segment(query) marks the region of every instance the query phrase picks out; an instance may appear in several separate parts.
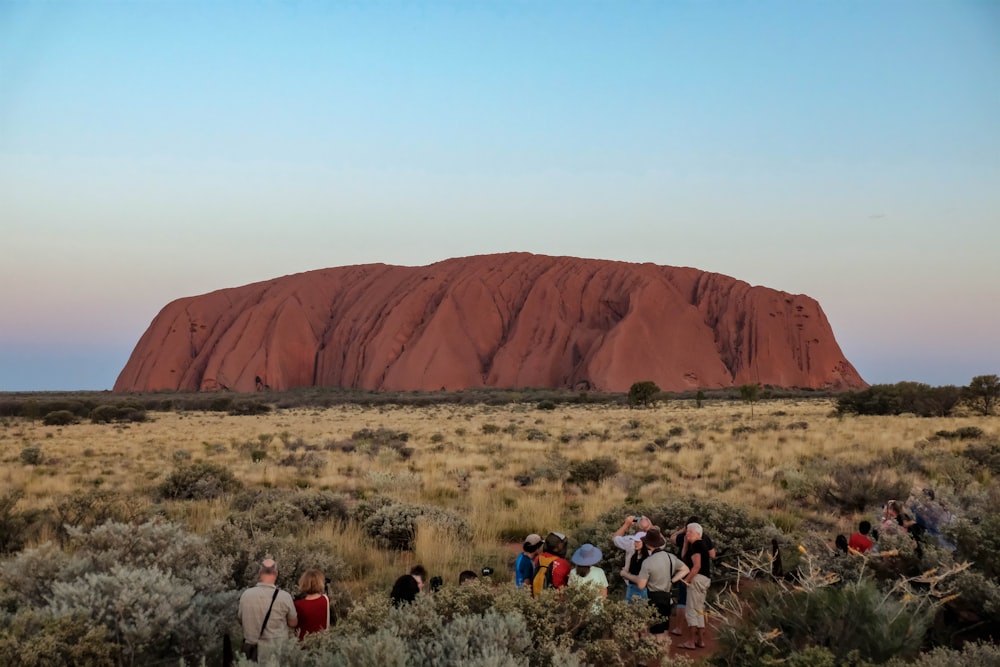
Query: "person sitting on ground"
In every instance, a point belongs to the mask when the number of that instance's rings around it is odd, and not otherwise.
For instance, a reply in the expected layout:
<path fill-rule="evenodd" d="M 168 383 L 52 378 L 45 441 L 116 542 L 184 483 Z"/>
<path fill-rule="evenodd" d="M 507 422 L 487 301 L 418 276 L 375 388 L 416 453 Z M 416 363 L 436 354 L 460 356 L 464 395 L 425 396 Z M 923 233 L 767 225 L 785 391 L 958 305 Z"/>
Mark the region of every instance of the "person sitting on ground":
<path fill-rule="evenodd" d="M 680 648 L 692 650 L 704 647 L 704 631 L 706 615 L 706 602 L 707 592 L 711 582 L 711 560 L 707 548 L 702 539 L 703 529 L 699 523 L 690 523 L 687 528 L 686 538 L 687 544 L 685 561 L 690 571 L 682 580 L 687 587 L 687 605 L 685 609 L 685 618 L 689 633 L 687 641 L 679 645 Z"/>
<path fill-rule="evenodd" d="M 634 582 L 641 590 L 648 590 L 648 603 L 658 611 L 658 619 L 648 630 L 653 634 L 661 634 L 667 631 L 669 627 L 671 611 L 671 588 L 674 582 L 681 580 L 689 571 L 687 566 L 675 555 L 664 550 L 666 539 L 655 526 L 645 533 L 643 542 L 650 555 L 643 560 L 639 575 L 632 575 L 627 568 L 622 568 L 621 575 L 626 581 Z"/>
<path fill-rule="evenodd" d="M 318 569 L 307 569 L 300 577 L 298 583 L 299 592 L 302 597 L 296 599 L 294 604 L 298 617 L 298 639 L 302 640 L 306 634 L 317 632 L 327 629 L 330 624 L 330 600 L 324 593 L 326 584 L 325 575 Z"/>
<path fill-rule="evenodd" d="M 873 542 L 868 536 L 871 531 L 872 527 L 870 522 L 866 520 L 861 520 L 858 526 L 858 531 L 850 535 L 848 542 L 848 547 L 852 550 L 862 554 L 866 553 L 873 548 Z"/>
<path fill-rule="evenodd" d="M 835 538 L 835 547 L 836 551 L 840 553 L 845 554 L 849 553 L 849 548 L 847 535 L 839 534 Z"/>
<path fill-rule="evenodd" d="M 551 582 L 551 587 L 558 589 L 567 586 L 571 565 L 565 558 L 567 552 L 568 542 L 566 535 L 556 532 L 549 532 L 544 541 L 544 552 L 539 556 L 532 582 L 532 594 L 536 596 L 547 586 L 546 581 Z"/>
<path fill-rule="evenodd" d="M 419 593 L 423 590 L 425 582 L 427 578 L 427 570 L 421 565 L 416 565 L 411 569 L 409 573 L 401 576 L 394 583 L 390 596 L 395 606 L 401 606 L 405 603 L 413 602 Z"/>
<path fill-rule="evenodd" d="M 287 591 L 280 590 L 276 585 L 278 570 L 276 562 L 272 559 L 265 559 L 260 563 L 258 571 L 258 581 L 255 586 L 244 591 L 240 597 L 237 616 L 243 626 L 243 652 L 249 659 L 264 662 L 278 641 L 288 638 L 288 629 L 298 626 L 298 618 L 293 599 Z"/>
<path fill-rule="evenodd" d="M 474 582 L 478 579 L 478 575 L 474 571 L 468 570 L 463 570 L 459 575 L 459 585 L 466 584 L 464 583 Z"/>
<path fill-rule="evenodd" d="M 896 500 L 889 500 L 884 508 L 882 520 L 880 526 L 884 534 L 901 534 L 907 531 L 914 522 L 904 511 L 900 502 Z"/>
<path fill-rule="evenodd" d="M 570 572 L 568 586 L 573 587 L 587 585 L 595 589 L 596 597 L 594 608 L 595 612 L 599 612 L 602 601 L 607 598 L 608 588 L 608 581 L 605 573 L 602 568 L 597 567 L 603 556 L 602 551 L 597 547 L 589 543 L 584 543 L 572 555 L 571 561 L 575 568 Z"/>
<path fill-rule="evenodd" d="M 515 563 L 515 584 L 517 588 L 530 588 L 535 569 L 540 547 L 542 546 L 543 541 L 540 535 L 536 534 L 529 534 L 525 539 L 522 545 L 522 551 L 518 556 Z"/>

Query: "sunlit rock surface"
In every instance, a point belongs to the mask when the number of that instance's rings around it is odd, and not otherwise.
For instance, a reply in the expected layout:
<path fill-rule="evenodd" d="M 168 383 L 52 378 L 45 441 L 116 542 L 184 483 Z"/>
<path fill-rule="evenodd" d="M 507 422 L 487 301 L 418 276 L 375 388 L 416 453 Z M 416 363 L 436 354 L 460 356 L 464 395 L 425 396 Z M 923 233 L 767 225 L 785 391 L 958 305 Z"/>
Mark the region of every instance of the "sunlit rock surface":
<path fill-rule="evenodd" d="M 730 277 L 689 268 L 513 253 L 451 259 L 420 268 L 374 264 L 317 270 L 173 301 L 163 308 L 140 339 L 114 387 L 116 391 L 181 390 L 277 390 L 310 385 L 386 390 L 450 390 L 480 387 L 541 387 L 625 391 L 636 381 L 651 380 L 667 391 L 752 384 L 841 390 L 868 386 L 842 353 L 819 303 L 809 297 L 751 285 Z"/>

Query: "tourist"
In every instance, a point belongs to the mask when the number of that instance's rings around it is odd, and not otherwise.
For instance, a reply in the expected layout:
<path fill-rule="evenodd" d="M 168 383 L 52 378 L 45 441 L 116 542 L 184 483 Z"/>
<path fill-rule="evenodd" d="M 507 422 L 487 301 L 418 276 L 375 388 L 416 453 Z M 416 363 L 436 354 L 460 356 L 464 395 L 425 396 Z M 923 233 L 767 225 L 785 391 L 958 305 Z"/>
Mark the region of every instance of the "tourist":
<path fill-rule="evenodd" d="M 298 639 L 303 639 L 305 635 L 327 629 L 330 624 L 330 600 L 325 594 L 326 578 L 320 570 L 314 569 L 307 569 L 301 576 L 298 582 L 299 593 L 302 597 L 295 600 L 295 607 L 298 618 Z"/>
<path fill-rule="evenodd" d="M 237 616 L 243 627 L 243 653 L 251 660 L 265 662 L 277 642 L 288 638 L 288 629 L 297 627 L 298 619 L 295 604 L 290 594 L 276 587 L 278 571 L 276 562 L 272 559 L 265 559 L 260 564 L 258 570 L 258 581 L 255 586 L 244 591 L 240 597 Z"/>
<path fill-rule="evenodd" d="M 703 539 L 703 527 L 697 523 L 691 523 L 687 526 L 686 537 L 687 546 L 684 561 L 690 570 L 682 580 L 687 587 L 687 604 L 685 610 L 685 619 L 688 630 L 688 640 L 678 646 L 681 648 L 692 650 L 704 647 L 704 628 L 706 624 L 706 602 L 707 592 L 711 582 L 711 559 Z"/>

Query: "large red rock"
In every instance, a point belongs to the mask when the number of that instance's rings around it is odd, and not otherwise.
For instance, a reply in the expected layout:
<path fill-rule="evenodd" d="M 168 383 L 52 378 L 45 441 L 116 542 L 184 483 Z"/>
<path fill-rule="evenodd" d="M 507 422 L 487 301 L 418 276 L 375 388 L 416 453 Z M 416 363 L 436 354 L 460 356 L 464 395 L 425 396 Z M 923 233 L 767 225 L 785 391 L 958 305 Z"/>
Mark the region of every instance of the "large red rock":
<path fill-rule="evenodd" d="M 450 390 L 479 387 L 545 387 L 624 391 L 637 381 L 652 380 L 666 391 L 750 384 L 841 390 L 868 386 L 842 353 L 821 307 L 812 298 L 754 286 L 729 277 L 686 268 L 515 253 L 451 259 L 423 267 L 360 265 L 313 271 L 174 301 L 162 309 L 140 340 L 114 386 L 115 391 L 253 389 L 265 385 L 275 390 L 311 385 L 387 390 Z"/>

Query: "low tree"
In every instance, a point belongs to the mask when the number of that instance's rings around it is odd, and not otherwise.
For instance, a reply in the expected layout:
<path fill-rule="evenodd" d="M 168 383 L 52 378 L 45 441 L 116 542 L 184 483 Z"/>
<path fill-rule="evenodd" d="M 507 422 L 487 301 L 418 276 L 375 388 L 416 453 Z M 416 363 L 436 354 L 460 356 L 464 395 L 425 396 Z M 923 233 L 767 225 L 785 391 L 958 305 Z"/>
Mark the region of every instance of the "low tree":
<path fill-rule="evenodd" d="M 971 382 L 964 390 L 965 403 L 984 416 L 992 414 L 993 409 L 1000 398 L 1000 378 L 995 374 L 983 375 L 973 377 Z"/>
<path fill-rule="evenodd" d="M 753 405 L 759 400 L 760 392 L 760 387 L 756 384 L 747 384 L 739 387 L 740 399 L 751 406 L 751 418 L 753 418 Z"/>
<path fill-rule="evenodd" d="M 635 406 L 640 405 L 647 406 L 651 405 L 655 396 L 661 391 L 657 384 L 651 381 L 641 381 L 633 384 L 629 389 L 628 396 L 629 406 Z"/>

